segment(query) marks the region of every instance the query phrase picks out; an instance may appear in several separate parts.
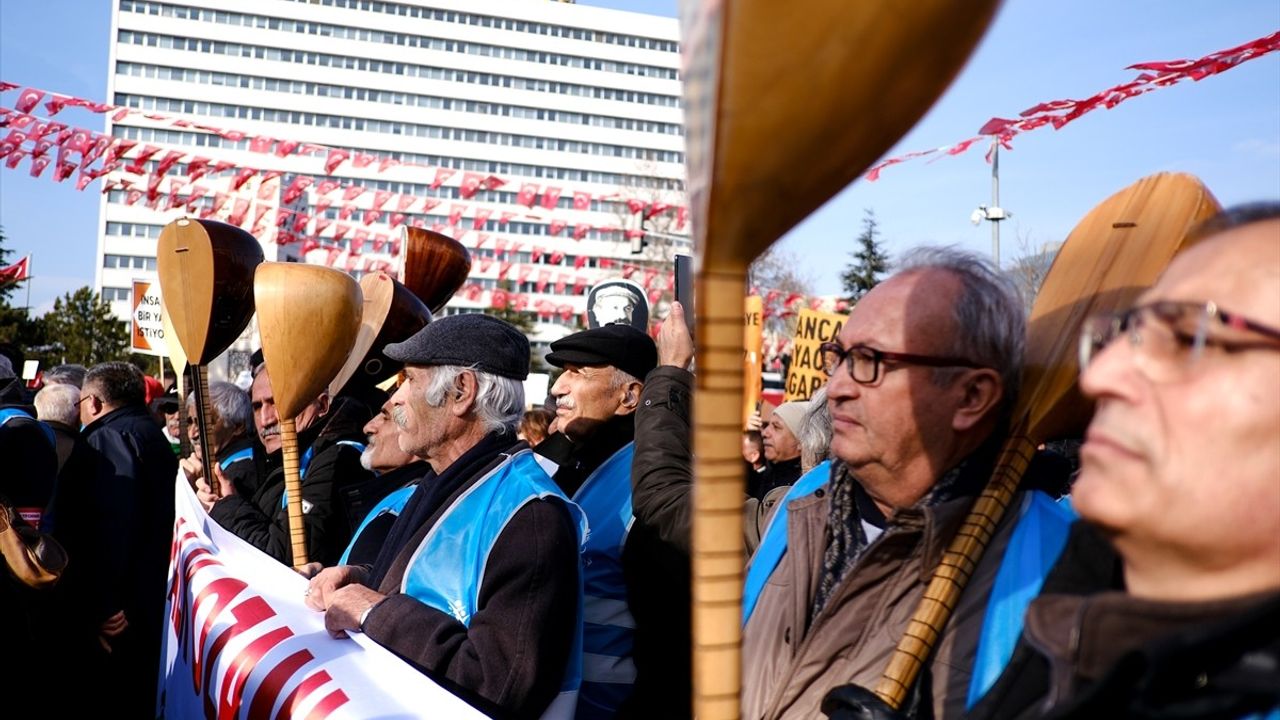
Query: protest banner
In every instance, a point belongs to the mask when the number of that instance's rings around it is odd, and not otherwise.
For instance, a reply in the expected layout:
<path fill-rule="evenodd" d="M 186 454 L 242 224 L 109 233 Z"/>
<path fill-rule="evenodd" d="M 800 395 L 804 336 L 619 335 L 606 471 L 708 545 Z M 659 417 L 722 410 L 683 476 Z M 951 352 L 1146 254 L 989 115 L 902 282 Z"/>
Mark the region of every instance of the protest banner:
<path fill-rule="evenodd" d="M 131 348 L 133 352 L 164 357 L 168 356 L 163 317 L 163 308 L 159 282 L 140 280 L 133 280 L 132 284 L 131 331 Z"/>
<path fill-rule="evenodd" d="M 751 414 L 755 412 L 760 401 L 762 378 L 762 364 L 761 351 L 763 340 L 763 298 L 757 294 L 745 298 L 744 317 L 744 391 L 743 424 L 745 428 Z"/>
<path fill-rule="evenodd" d="M 819 346 L 824 342 L 835 341 L 848 316 L 806 309 L 799 311 L 796 332 L 793 343 L 792 354 L 785 385 L 785 401 L 808 400 L 826 381 Z"/>
<path fill-rule="evenodd" d="M 172 541 L 157 717 L 279 718 L 435 718 L 479 720 L 485 716 L 359 632 L 333 639 L 324 627 L 323 614 L 305 607 L 302 598 L 308 582 L 290 569 L 215 524 L 199 504 L 183 476 L 176 481 L 175 532 Z"/>

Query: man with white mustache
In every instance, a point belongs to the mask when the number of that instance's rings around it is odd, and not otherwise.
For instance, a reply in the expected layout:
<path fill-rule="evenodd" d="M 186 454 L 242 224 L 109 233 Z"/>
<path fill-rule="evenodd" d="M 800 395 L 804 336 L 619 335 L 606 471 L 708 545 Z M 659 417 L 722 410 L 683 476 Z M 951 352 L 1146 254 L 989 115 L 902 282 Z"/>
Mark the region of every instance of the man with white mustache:
<path fill-rule="evenodd" d="M 295 417 L 300 457 L 299 470 L 302 487 L 302 507 L 309 560 L 328 565 L 336 564 L 342 554 L 363 511 L 348 507 L 347 490 L 363 487 L 374 475 L 360 464 L 364 438 L 360 430 L 363 420 L 355 403 L 343 403 L 331 409 L 328 393 L 322 393 Z M 283 464 L 279 461 L 282 439 L 270 381 L 265 365 L 260 365 L 251 388 L 254 423 L 267 457 L 265 478 L 251 498 L 238 494 L 235 487 L 215 465 L 214 473 L 219 481 L 221 498 L 213 495 L 204 479 L 197 481 L 197 497 L 217 523 L 286 565 L 292 562 Z"/>

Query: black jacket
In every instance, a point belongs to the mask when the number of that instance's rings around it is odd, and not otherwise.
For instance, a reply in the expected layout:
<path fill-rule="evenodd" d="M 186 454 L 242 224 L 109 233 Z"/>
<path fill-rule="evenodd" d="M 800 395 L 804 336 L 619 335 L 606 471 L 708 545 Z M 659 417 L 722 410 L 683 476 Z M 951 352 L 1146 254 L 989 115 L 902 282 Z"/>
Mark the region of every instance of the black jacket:
<path fill-rule="evenodd" d="M 301 480 L 304 523 L 308 561 L 319 561 L 327 566 L 336 564 L 354 532 L 355 525 L 364 515 L 349 500 L 348 494 L 373 478 L 372 474 L 359 465 L 360 449 L 344 442 L 365 442 L 360 430 L 364 422 L 357 413 L 347 412 L 343 404 L 335 404 L 322 424 L 312 426 L 298 435 L 300 457 L 311 451 L 311 457 Z M 231 495 L 218 500 L 210 511 L 211 517 L 226 529 L 283 563 L 295 564 L 290 539 L 283 464 L 271 461 L 273 469 L 252 497 Z"/>
<path fill-rule="evenodd" d="M 631 717 L 690 718 L 692 701 L 690 541 L 692 502 L 692 462 L 690 422 L 692 373 L 664 365 L 648 373 L 635 418 L 635 453 L 632 469 L 634 522 L 623 557 L 631 608 L 637 626 L 635 656 L 638 676 L 632 705 L 626 708 Z"/>
<path fill-rule="evenodd" d="M 528 447 L 522 442 L 511 445 L 511 436 L 490 434 L 440 474 L 427 473 L 392 528 L 369 583 L 388 596 L 369 613 L 363 628 L 365 634 L 487 713 L 497 717 L 537 718 L 559 692 L 577 620 L 579 561 L 578 534 L 564 506 L 553 500 L 532 500 L 515 513 L 490 551 L 478 595 L 478 608 L 466 627 L 451 616 L 399 592 L 409 562 L 429 531 L 458 497 L 512 453 Z"/>
<path fill-rule="evenodd" d="M 85 442 L 100 454 L 100 471 L 93 492 L 97 504 L 92 513 L 93 557 L 80 559 L 93 565 L 96 577 L 95 588 L 101 620 L 123 609 L 129 626 L 114 642 L 111 661 L 128 691 L 117 707 L 121 714 L 135 717 L 154 706 L 154 680 L 157 676 L 167 574 L 174 519 L 174 489 L 178 470 L 177 459 L 159 426 L 143 405 L 115 409 L 84 427 Z"/>

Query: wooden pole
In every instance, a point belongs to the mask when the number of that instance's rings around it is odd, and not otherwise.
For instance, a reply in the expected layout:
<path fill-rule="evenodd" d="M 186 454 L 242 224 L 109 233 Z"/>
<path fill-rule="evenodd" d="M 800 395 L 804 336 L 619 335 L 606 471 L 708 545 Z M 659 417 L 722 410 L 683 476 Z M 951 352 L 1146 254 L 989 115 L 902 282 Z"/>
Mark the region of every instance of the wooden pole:
<path fill-rule="evenodd" d="M 301 505 L 302 489 L 299 469 L 298 446 L 295 420 L 291 418 L 280 418 L 282 448 L 282 455 L 285 477 L 285 491 L 287 495 L 287 510 L 293 563 L 294 567 L 301 567 L 309 562 L 308 558 L 305 527 Z"/>

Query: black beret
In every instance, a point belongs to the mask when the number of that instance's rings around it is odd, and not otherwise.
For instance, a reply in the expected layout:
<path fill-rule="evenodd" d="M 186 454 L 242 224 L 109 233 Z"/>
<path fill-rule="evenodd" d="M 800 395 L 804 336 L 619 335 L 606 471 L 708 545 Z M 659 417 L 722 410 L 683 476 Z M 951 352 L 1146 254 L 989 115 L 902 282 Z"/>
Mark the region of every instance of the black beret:
<path fill-rule="evenodd" d="M 474 313 L 437 318 L 405 341 L 387 345 L 382 352 L 391 359 L 413 365 L 438 366 L 442 365 L 472 367 L 493 375 L 519 380 L 527 379 L 530 360 L 530 346 L 526 337 L 512 325 L 489 315 Z"/>
<path fill-rule="evenodd" d="M 550 344 L 551 352 L 547 354 L 546 361 L 555 366 L 562 367 L 567 364 L 586 365 L 606 365 L 615 367 L 641 380 L 657 366 L 657 352 L 655 343 L 647 334 L 627 324 L 611 324 L 569 335 Z"/>

